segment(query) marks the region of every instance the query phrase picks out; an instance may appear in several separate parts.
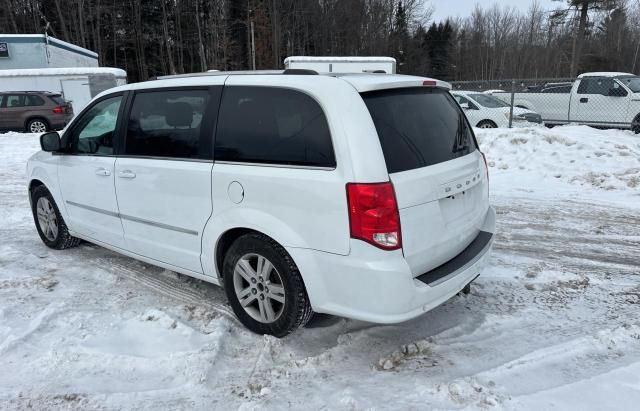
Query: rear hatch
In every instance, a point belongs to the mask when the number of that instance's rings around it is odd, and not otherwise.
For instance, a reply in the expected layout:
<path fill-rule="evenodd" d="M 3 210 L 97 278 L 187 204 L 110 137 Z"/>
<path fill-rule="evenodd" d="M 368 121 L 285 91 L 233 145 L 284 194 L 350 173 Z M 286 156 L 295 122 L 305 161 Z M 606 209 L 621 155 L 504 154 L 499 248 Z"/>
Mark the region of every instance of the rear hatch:
<path fill-rule="evenodd" d="M 64 110 L 65 114 L 70 115 L 74 115 L 73 108 L 70 102 L 66 101 L 60 94 L 54 94 L 49 96 L 52 101 L 59 106 L 64 108 Z"/>
<path fill-rule="evenodd" d="M 446 89 L 435 87 L 408 87 L 371 91 L 361 93 L 376 127 L 390 177 L 394 187 L 400 214 L 403 253 L 415 277 L 447 262 L 463 251 L 478 235 L 489 206 L 486 169 L 472 132 L 463 113 Z"/>

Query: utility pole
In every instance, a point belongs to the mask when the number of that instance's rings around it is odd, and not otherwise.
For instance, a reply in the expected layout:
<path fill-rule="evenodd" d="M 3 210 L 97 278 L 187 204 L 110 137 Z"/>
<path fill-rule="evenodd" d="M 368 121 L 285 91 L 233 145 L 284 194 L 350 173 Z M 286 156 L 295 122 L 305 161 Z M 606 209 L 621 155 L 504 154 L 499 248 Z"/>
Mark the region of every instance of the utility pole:
<path fill-rule="evenodd" d="M 635 74 L 636 64 L 637 64 L 638 56 L 640 49 L 640 39 L 639 37 L 635 52 L 634 60 L 631 72 Z"/>
<path fill-rule="evenodd" d="M 247 48 L 249 64 L 251 70 L 256 70 L 255 57 L 255 43 L 254 28 L 253 13 L 254 11 L 251 7 L 251 1 L 247 0 L 247 20 L 248 20 L 246 25 L 247 29 Z"/>
<path fill-rule="evenodd" d="M 272 28 L 272 41 L 273 63 L 273 68 L 277 70 L 280 66 L 279 55 L 279 35 L 278 20 L 276 0 L 272 0 L 272 22 L 271 20 Z"/>
<path fill-rule="evenodd" d="M 256 58 L 255 45 L 254 28 L 254 24 L 253 20 L 251 20 L 250 25 L 251 45 L 251 58 L 252 70 L 256 71 Z"/>

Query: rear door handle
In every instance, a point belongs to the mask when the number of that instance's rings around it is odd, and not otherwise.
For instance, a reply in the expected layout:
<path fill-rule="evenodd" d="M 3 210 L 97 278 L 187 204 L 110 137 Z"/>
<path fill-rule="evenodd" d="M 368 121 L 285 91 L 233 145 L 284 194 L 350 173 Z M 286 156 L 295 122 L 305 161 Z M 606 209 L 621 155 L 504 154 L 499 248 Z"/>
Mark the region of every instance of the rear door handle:
<path fill-rule="evenodd" d="M 590 100 L 588 98 L 580 98 L 580 103 L 586 103 Z"/>
<path fill-rule="evenodd" d="M 98 175 L 103 176 L 107 176 L 111 175 L 111 171 L 107 169 L 103 168 L 98 168 L 97 170 L 96 168 L 95 174 Z"/>
<path fill-rule="evenodd" d="M 132 179 L 136 177 L 136 175 L 133 171 L 129 170 L 123 170 L 118 173 L 118 176 L 121 178 Z"/>

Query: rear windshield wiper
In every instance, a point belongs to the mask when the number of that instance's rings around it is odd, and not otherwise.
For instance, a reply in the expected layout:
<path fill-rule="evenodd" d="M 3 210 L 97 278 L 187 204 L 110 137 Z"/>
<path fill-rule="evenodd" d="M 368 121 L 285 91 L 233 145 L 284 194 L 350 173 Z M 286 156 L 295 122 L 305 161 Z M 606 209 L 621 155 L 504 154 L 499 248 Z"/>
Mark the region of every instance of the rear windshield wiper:
<path fill-rule="evenodd" d="M 452 152 L 457 153 L 466 149 L 469 147 L 468 140 L 467 125 L 462 115 L 460 115 L 458 121 L 458 126 L 456 132 L 455 143 Z"/>

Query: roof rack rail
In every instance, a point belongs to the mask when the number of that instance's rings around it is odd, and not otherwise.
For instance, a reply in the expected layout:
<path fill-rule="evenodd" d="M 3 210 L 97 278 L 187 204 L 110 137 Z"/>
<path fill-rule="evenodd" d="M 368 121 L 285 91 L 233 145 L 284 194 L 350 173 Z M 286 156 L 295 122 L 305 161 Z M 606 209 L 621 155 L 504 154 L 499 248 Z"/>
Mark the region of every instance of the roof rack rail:
<path fill-rule="evenodd" d="M 320 74 L 317 71 L 309 69 L 285 69 L 282 74 L 289 75 L 316 75 Z"/>

